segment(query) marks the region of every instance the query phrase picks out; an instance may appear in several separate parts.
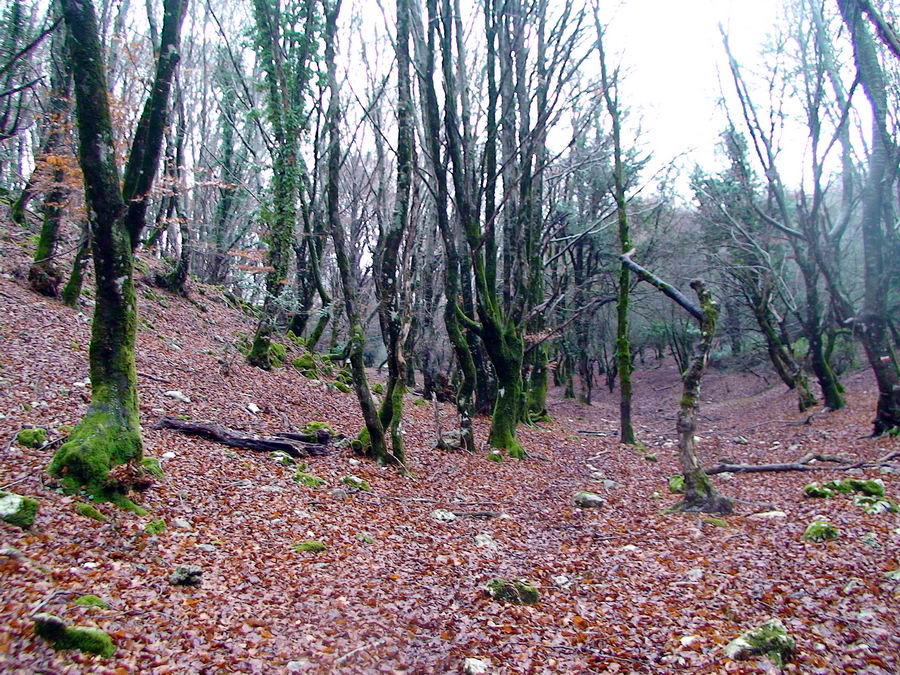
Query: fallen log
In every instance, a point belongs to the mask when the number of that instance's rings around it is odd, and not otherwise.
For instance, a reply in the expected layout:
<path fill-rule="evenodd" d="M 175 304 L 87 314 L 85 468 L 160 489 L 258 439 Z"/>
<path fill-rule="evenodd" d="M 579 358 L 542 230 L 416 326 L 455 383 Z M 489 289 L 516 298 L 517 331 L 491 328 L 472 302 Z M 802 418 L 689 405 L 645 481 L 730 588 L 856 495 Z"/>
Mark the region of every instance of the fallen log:
<path fill-rule="evenodd" d="M 319 434 L 316 435 L 317 442 L 309 442 L 300 439 L 313 437 L 307 434 L 279 434 L 280 438 L 268 438 L 244 434 L 213 423 L 203 423 L 180 420 L 172 417 L 163 417 L 154 425 L 154 429 L 168 428 L 189 435 L 196 436 L 221 443 L 229 446 L 263 452 L 282 451 L 293 457 L 300 457 L 324 455 L 328 453 L 327 442 L 318 442 Z"/>

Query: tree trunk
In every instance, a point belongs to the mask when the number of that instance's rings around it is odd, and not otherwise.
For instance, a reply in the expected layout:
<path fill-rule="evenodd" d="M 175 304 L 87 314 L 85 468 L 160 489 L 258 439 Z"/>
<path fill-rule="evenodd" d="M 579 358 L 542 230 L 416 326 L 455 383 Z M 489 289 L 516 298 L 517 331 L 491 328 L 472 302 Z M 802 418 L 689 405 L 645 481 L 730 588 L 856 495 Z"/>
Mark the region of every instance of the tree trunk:
<path fill-rule="evenodd" d="M 51 76 L 49 108 L 50 117 L 47 135 L 39 161 L 48 162 L 55 167 L 52 171 L 52 186 L 43 198 L 42 209 L 43 221 L 33 261 L 28 274 L 30 285 L 37 292 L 50 297 L 56 297 L 62 277 L 53 259 L 55 254 L 64 205 L 70 191 L 66 184 L 66 169 L 61 156 L 68 153 L 65 147 L 66 137 L 65 127 L 71 112 L 71 69 L 65 54 L 65 44 L 64 35 L 58 34 L 53 36 L 52 51 L 53 62 Z"/>
<path fill-rule="evenodd" d="M 840 11 L 851 36 L 858 75 L 872 109 L 872 138 L 868 163 L 868 173 L 862 195 L 862 224 L 865 290 L 863 312 L 854 320 L 854 329 L 863 344 L 878 385 L 879 395 L 872 433 L 877 435 L 900 428 L 900 365 L 891 344 L 887 305 L 892 277 L 886 256 L 890 251 L 884 227 L 893 223 L 884 216 L 891 210 L 889 196 L 896 177 L 896 149 L 888 129 L 889 110 L 885 80 L 872 37 L 863 19 L 859 2 L 855 0 L 838 0 Z"/>
<path fill-rule="evenodd" d="M 96 17 L 92 3 L 76 0 L 61 0 L 68 32 L 68 46 L 73 68 L 79 138 L 79 158 L 85 181 L 86 198 L 90 214 L 91 240 L 97 289 L 89 354 L 92 397 L 87 413 L 55 455 L 49 467 L 50 474 L 59 477 L 66 490 L 75 491 L 83 485 L 96 497 L 114 500 L 127 507 L 128 501 L 107 484 L 108 472 L 113 466 L 141 459 L 142 447 L 138 410 L 134 353 L 137 313 L 133 276 L 133 246 L 137 240 L 131 233 L 114 153 L 113 132 Z M 177 62 L 179 34 L 185 4 L 178 0 L 167 0 L 161 52 L 171 62 Z M 159 148 L 145 147 L 135 142 L 128 164 L 153 156 L 159 158 Z M 150 97 L 154 104 L 162 107 L 162 111 L 150 110 L 149 117 L 165 116 L 168 88 L 164 95 Z M 155 175 L 157 167 L 143 161 L 143 168 Z M 161 135 L 155 139 L 145 139 L 144 143 L 161 142 Z M 156 81 L 153 92 L 161 91 Z M 152 184 L 152 174 L 145 186 Z"/>
<path fill-rule="evenodd" d="M 89 223 L 83 221 L 81 224 L 81 240 L 75 256 L 69 278 L 61 294 L 61 298 L 65 304 L 71 307 L 77 307 L 81 294 L 83 282 L 84 271 L 90 259 L 91 249 L 91 235 Z"/>

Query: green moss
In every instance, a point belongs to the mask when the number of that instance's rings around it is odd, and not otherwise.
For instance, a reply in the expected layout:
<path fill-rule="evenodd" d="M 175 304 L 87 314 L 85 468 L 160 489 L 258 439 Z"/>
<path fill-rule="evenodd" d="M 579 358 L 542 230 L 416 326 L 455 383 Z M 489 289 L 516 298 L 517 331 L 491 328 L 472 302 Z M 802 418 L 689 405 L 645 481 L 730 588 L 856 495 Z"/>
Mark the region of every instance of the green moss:
<path fill-rule="evenodd" d="M 711 517 L 702 519 L 704 523 L 718 527 L 730 527 L 727 521 L 723 519 Z"/>
<path fill-rule="evenodd" d="M 755 656 L 763 655 L 767 657 L 780 667 L 791 658 L 796 646 L 795 641 L 787 632 L 780 620 L 772 619 L 749 631 L 725 646 L 725 653 L 729 658 L 743 660 Z"/>
<path fill-rule="evenodd" d="M 99 629 L 84 627 L 67 627 L 61 619 L 52 615 L 41 613 L 33 617 L 35 634 L 49 642 L 57 650 L 67 650 L 74 649 L 108 658 L 114 654 L 116 649 L 109 635 Z"/>
<path fill-rule="evenodd" d="M 852 493 L 854 489 L 849 481 L 839 480 L 832 480 L 825 483 L 824 487 L 837 493 L 848 494 Z"/>
<path fill-rule="evenodd" d="M 804 540 L 817 543 L 836 538 L 839 536 L 839 530 L 827 521 L 823 520 L 816 520 L 808 525 L 803 535 Z"/>
<path fill-rule="evenodd" d="M 863 479 L 847 479 L 846 481 L 852 487 L 854 491 L 863 493 L 865 495 L 876 497 L 885 497 L 885 487 L 883 481 L 879 479 L 861 480 Z"/>
<path fill-rule="evenodd" d="M 834 494 L 833 490 L 827 487 L 824 487 L 815 482 L 805 485 L 803 489 L 804 496 L 811 498 L 831 498 Z"/>
<path fill-rule="evenodd" d="M 313 488 L 325 485 L 327 484 L 325 480 L 321 478 L 300 470 L 298 470 L 293 477 L 294 481 L 304 486 Z"/>
<path fill-rule="evenodd" d="M 68 440 L 55 454 L 48 468 L 49 473 L 59 479 L 64 490 L 69 493 L 77 493 L 83 486 L 98 500 L 111 500 L 109 496 L 108 475 L 111 468 L 141 458 L 142 444 L 136 410 L 132 411 L 117 401 L 110 403 L 103 402 L 112 392 L 99 392 L 95 390 L 93 395 L 99 400 L 92 404 L 84 418 L 71 433 Z"/>
<path fill-rule="evenodd" d="M 414 405 L 421 407 L 428 406 L 428 401 L 420 397 L 414 397 L 412 401 Z"/>
<path fill-rule="evenodd" d="M 681 474 L 673 474 L 668 480 L 668 487 L 670 492 L 674 494 L 684 494 L 686 491 L 686 486 L 684 476 Z"/>
<path fill-rule="evenodd" d="M 369 535 L 365 534 L 357 534 L 356 536 L 357 540 L 363 543 L 368 544 L 372 544 L 376 542 L 375 538 Z"/>
<path fill-rule="evenodd" d="M 150 521 L 145 527 L 144 530 L 146 534 L 151 535 L 157 535 L 162 533 L 166 531 L 167 527 L 166 520 L 160 519 Z"/>
<path fill-rule="evenodd" d="M 339 371 L 336 377 L 337 381 L 343 383 L 347 385 L 353 385 L 353 380 L 351 371 L 345 368 Z"/>
<path fill-rule="evenodd" d="M 645 461 L 651 462 L 653 463 L 658 462 L 658 456 L 655 454 L 651 453 L 647 453 L 643 457 Z"/>
<path fill-rule="evenodd" d="M 12 493 L 0 491 L 0 519 L 14 526 L 24 529 L 30 528 L 34 521 L 39 507 L 39 503 L 33 499 Z"/>
<path fill-rule="evenodd" d="M 292 365 L 300 374 L 309 379 L 318 379 L 319 375 L 317 365 L 313 356 L 311 353 L 306 353 L 292 361 Z"/>
<path fill-rule="evenodd" d="M 292 545 L 293 549 L 298 552 L 303 552 L 318 553 L 327 550 L 327 546 L 322 542 L 314 540 L 304 540 L 306 541 L 299 542 Z"/>
<path fill-rule="evenodd" d="M 306 340 L 302 337 L 295 334 L 292 330 L 288 330 L 286 334 L 287 339 L 296 346 L 302 348 L 306 348 Z"/>
<path fill-rule="evenodd" d="M 308 422 L 301 427 L 301 432 L 305 434 L 314 434 L 320 431 L 326 431 L 332 436 L 336 436 L 336 433 L 332 426 L 327 422 L 314 420 Z"/>
<path fill-rule="evenodd" d="M 900 512 L 900 506 L 887 497 L 879 497 L 867 495 L 859 495 L 854 498 L 854 504 L 863 508 L 866 513 L 870 515 L 876 515 L 887 512 L 892 513 L 896 513 Z"/>
<path fill-rule="evenodd" d="M 348 475 L 343 477 L 340 479 L 342 483 L 350 487 L 364 491 L 371 491 L 371 488 L 368 482 L 362 479 L 352 475 Z"/>
<path fill-rule="evenodd" d="M 352 389 L 350 385 L 336 380 L 333 384 L 334 388 L 343 393 L 351 393 Z"/>
<path fill-rule="evenodd" d="M 500 578 L 494 578 L 487 584 L 486 589 L 487 593 L 495 600 L 517 604 L 534 604 L 539 602 L 539 590 L 532 584 L 523 580 L 517 580 L 511 581 Z"/>
<path fill-rule="evenodd" d="M 295 464 L 295 460 L 290 455 L 283 451 L 272 451 L 269 455 L 275 462 L 283 466 L 291 466 Z"/>
<path fill-rule="evenodd" d="M 40 448 L 46 441 L 47 433 L 45 428 L 27 428 L 19 431 L 16 437 L 16 440 L 20 445 L 31 448 Z"/>
<path fill-rule="evenodd" d="M 89 594 L 81 596 L 72 602 L 74 605 L 83 606 L 97 607 L 101 609 L 108 609 L 109 605 L 98 596 Z"/>
<path fill-rule="evenodd" d="M 503 453 L 499 450 L 493 449 L 489 451 L 486 457 L 488 460 L 496 462 L 503 462 L 504 458 Z"/>
<path fill-rule="evenodd" d="M 155 477 L 160 479 L 164 477 L 164 472 L 158 459 L 154 457 L 145 457 L 141 460 L 140 464 L 146 471 Z"/>
<path fill-rule="evenodd" d="M 272 341 L 269 346 L 269 358 L 270 362 L 273 367 L 280 367 L 284 361 L 287 353 L 285 345 Z"/>
<path fill-rule="evenodd" d="M 375 383 L 372 387 L 372 392 L 379 395 L 383 395 L 385 393 L 385 389 L 383 385 L 380 383 Z"/>
<path fill-rule="evenodd" d="M 75 511 L 82 516 L 102 522 L 106 522 L 107 517 L 91 504 L 79 502 L 74 505 Z"/>

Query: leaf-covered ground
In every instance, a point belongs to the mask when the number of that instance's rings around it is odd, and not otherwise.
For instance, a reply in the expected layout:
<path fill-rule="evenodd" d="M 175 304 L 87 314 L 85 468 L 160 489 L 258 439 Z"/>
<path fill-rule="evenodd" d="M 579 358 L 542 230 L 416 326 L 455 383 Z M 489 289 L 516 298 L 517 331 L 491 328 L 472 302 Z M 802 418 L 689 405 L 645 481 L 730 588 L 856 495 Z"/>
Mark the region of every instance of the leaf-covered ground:
<path fill-rule="evenodd" d="M 12 442 L 22 424 L 45 426 L 53 442 L 85 409 L 90 308 L 75 311 L 30 293 L 15 275 L 22 261 L 14 234 L 0 245 L 0 486 L 38 499 L 42 505 L 31 532 L 0 523 L 0 670 L 7 672 L 175 673 L 276 672 L 418 673 L 460 672 L 465 657 L 481 658 L 497 673 L 648 672 L 766 672 L 768 661 L 730 662 L 721 649 L 729 640 L 771 616 L 781 617 L 799 646 L 788 673 L 900 673 L 899 583 L 884 574 L 899 567 L 900 520 L 895 514 L 867 515 L 846 496 L 820 501 L 801 496 L 805 482 L 843 477 L 841 471 L 738 475 L 716 484 L 728 495 L 742 500 L 724 528 L 694 516 L 661 515 L 674 500 L 665 481 L 676 470 L 673 419 L 680 391 L 672 366 L 648 362 L 637 371 L 635 413 L 639 435 L 658 462 L 616 443 L 616 399 L 604 391 L 590 408 L 551 394 L 552 423 L 520 431 L 533 460 L 493 463 L 484 457 L 435 451 L 435 410 L 408 397 L 405 430 L 412 478 L 358 460 L 348 449 L 308 460 L 308 472 L 327 480 L 326 487 L 306 488 L 292 481 L 293 470 L 263 455 L 151 428 L 161 415 L 178 415 L 260 433 L 285 431 L 311 420 L 327 421 L 343 434 L 355 434 L 361 424 L 355 399 L 283 369 L 268 374 L 245 366 L 230 343 L 253 322 L 226 304 L 215 289 L 196 288 L 193 303 L 139 285 L 141 311 L 138 358 L 141 409 L 147 454 L 161 459 L 166 476 L 136 498 L 150 513 L 142 517 L 99 504 L 108 521 L 98 522 L 75 513 L 76 499 L 49 488 L 45 470 L 55 446 L 31 450 Z M 803 421 L 791 394 L 752 375 L 712 372 L 705 383 L 699 443 L 707 465 L 722 459 L 754 463 L 795 459 L 812 450 L 861 460 L 882 457 L 897 439 L 867 439 L 875 388 L 866 372 L 847 376 L 849 409 Z M 112 635 L 118 650 L 110 660 L 54 650 L 33 635 L 30 614 L 38 606 L 73 623 L 98 626 Z M 529 579 L 540 587 L 541 602 L 533 607 L 498 604 L 482 588 L 495 576 Z M 815 514 L 825 514 L 842 531 L 839 540 L 806 544 L 800 536 Z M 182 562 L 205 569 L 201 588 L 173 587 L 167 577 Z M 569 505 L 573 492 L 595 490 L 608 500 L 602 509 L 578 510 Z M 369 481 L 372 492 L 332 493 L 348 473 Z M 900 498 L 899 476 L 867 469 L 866 476 L 883 478 L 889 496 Z M 109 609 L 75 606 L 71 601 L 86 593 L 102 597 Z M 322 553 L 296 552 L 292 545 L 312 538 L 328 545 Z M 447 524 L 430 517 L 438 507 L 463 514 Z M 164 533 L 148 536 L 143 528 L 157 518 L 167 522 Z M 787 518 L 756 520 L 751 514 L 776 508 Z M 475 546 L 478 534 L 489 534 L 498 548 Z M 186 404 L 164 395 L 173 388 L 191 398 Z M 453 412 L 444 405 L 438 410 L 446 430 Z M 488 511 L 504 515 L 488 519 L 467 515 Z M 478 437 L 486 438 L 487 421 L 478 420 Z M 605 487 L 600 472 L 619 485 Z"/>

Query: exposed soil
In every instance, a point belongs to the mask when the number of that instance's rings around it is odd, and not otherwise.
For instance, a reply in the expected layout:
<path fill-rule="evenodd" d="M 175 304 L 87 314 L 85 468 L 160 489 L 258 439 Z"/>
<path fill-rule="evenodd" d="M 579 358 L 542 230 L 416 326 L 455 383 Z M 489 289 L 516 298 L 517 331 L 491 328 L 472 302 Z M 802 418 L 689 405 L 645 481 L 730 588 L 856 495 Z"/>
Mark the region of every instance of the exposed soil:
<path fill-rule="evenodd" d="M 44 425 L 55 442 L 85 411 L 90 307 L 76 311 L 31 293 L 14 273 L 24 267 L 19 242 L 12 233 L 0 245 L 0 486 L 38 499 L 42 505 L 31 532 L 0 523 L 3 546 L 15 546 L 28 560 L 0 554 L 0 670 L 7 672 L 175 673 L 278 672 L 345 673 L 460 673 L 466 656 L 489 660 L 492 673 L 668 672 L 764 672 L 774 668 L 765 659 L 738 663 L 726 659 L 721 646 L 772 615 L 781 618 L 797 641 L 797 654 L 785 671 L 807 673 L 900 673 L 899 588 L 885 573 L 900 567 L 900 515 L 867 515 L 845 495 L 821 501 L 801 496 L 804 483 L 844 476 L 837 470 L 714 478 L 721 491 L 740 500 L 726 528 L 691 515 L 661 515 L 677 498 L 667 492 L 666 478 L 677 471 L 674 418 L 681 387 L 671 363 L 648 362 L 635 374 L 635 418 L 638 435 L 658 462 L 617 443 L 617 399 L 604 391 L 590 408 L 551 393 L 552 423 L 520 430 L 531 460 L 498 462 L 433 449 L 436 437 L 434 409 L 407 397 L 405 430 L 412 478 L 358 459 L 348 449 L 308 460 L 308 471 L 328 481 L 328 487 L 305 488 L 266 454 L 233 449 L 151 427 L 163 415 L 180 415 L 261 434 L 291 430 L 310 420 L 328 421 L 339 432 L 353 436 L 361 425 L 355 398 L 305 379 L 288 367 L 267 373 L 246 366 L 232 345 L 237 333 L 251 333 L 253 320 L 230 307 L 215 288 L 195 285 L 192 302 L 140 285 L 139 381 L 146 454 L 161 458 L 166 477 L 135 497 L 150 513 L 143 517 L 98 504 L 108 521 L 89 520 L 73 511 L 78 499 L 50 488 L 45 470 L 56 445 L 32 451 L 13 442 L 22 424 Z M 793 460 L 812 450 L 862 461 L 884 456 L 898 439 L 866 439 L 874 406 L 874 383 L 865 371 L 846 376 L 849 408 L 804 421 L 792 394 L 753 375 L 711 371 L 704 384 L 699 447 L 708 466 L 722 458 L 749 463 Z M 53 650 L 33 634 L 30 613 L 38 606 L 72 623 L 98 626 L 112 635 L 118 649 L 111 659 Z M 483 586 L 496 576 L 528 579 L 540 587 L 541 603 L 531 606 L 500 604 L 487 597 Z M 841 531 L 840 539 L 815 545 L 800 538 L 815 514 L 825 514 Z M 167 576 L 182 562 L 205 568 L 201 588 L 171 586 Z M 572 508 L 574 491 L 593 489 L 608 500 L 600 510 Z M 443 524 L 429 515 L 437 509 L 505 514 L 494 518 L 466 517 Z M 372 491 L 331 492 L 351 472 L 371 483 Z M 883 478 L 889 496 L 900 499 L 900 476 L 868 469 L 864 477 Z M 74 606 L 72 600 L 90 592 L 109 602 L 109 609 Z M 323 553 L 297 553 L 291 545 L 312 538 L 328 545 Z M 151 519 L 165 519 L 167 531 L 150 537 L 143 529 Z M 786 518 L 753 519 L 753 512 L 783 510 Z M 490 534 L 498 549 L 475 546 L 477 534 Z M 475 424 L 481 445 L 487 434 L 487 419 Z M 164 393 L 179 390 L 192 400 L 182 404 Z M 452 408 L 439 407 L 445 429 L 452 421 Z M 621 486 L 606 489 L 596 470 Z"/>

